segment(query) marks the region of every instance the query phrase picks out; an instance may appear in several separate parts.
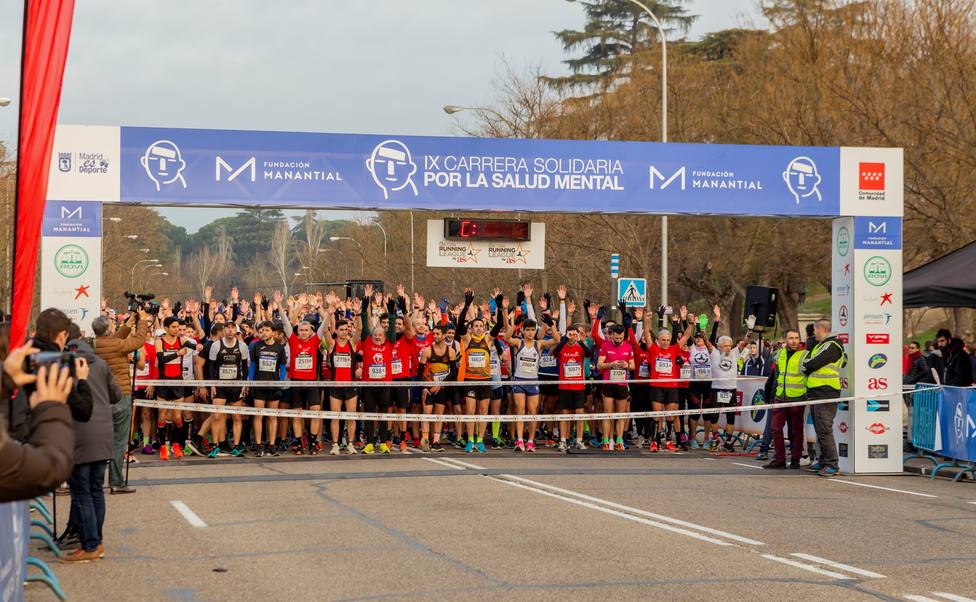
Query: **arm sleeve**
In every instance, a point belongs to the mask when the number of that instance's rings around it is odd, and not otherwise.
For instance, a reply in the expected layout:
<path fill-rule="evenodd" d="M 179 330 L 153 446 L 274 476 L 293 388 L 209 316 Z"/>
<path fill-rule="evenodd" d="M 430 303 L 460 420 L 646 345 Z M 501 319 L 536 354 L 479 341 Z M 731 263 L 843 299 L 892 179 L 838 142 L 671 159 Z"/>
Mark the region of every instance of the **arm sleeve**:
<path fill-rule="evenodd" d="M 247 380 L 254 380 L 255 372 L 256 360 L 255 362 L 256 345 L 249 348 L 247 356 L 250 360 L 248 364 Z"/>
<path fill-rule="evenodd" d="M 283 330 L 286 338 L 290 338 L 293 332 L 292 326 L 290 322 L 290 318 L 286 316 L 282 321 Z"/>
<path fill-rule="evenodd" d="M 567 316 L 566 303 L 564 299 L 561 299 L 559 305 L 558 331 L 561 336 L 565 336 L 567 331 Z"/>
<path fill-rule="evenodd" d="M 211 322 L 209 313 L 210 309 L 209 306 L 209 302 L 202 303 L 202 324 L 204 332 L 208 337 L 210 334 Z"/>
<path fill-rule="evenodd" d="M 112 370 L 106 365 L 105 369 L 109 395 L 110 404 L 113 405 L 117 404 L 122 398 L 122 391 L 113 374 Z"/>
<path fill-rule="evenodd" d="M 74 465 L 75 432 L 71 420 L 71 410 L 63 404 L 49 401 L 37 405 L 31 412 L 30 429 L 28 440 L 29 445 L 22 445 L 13 440 L 7 433 L 8 424 L 0 417 L 0 502 L 30 499 L 51 491 L 68 478 Z"/>
<path fill-rule="evenodd" d="M 527 298 L 525 302 L 526 308 L 526 314 L 528 318 L 532 320 L 537 321 L 536 314 L 534 308 L 534 304 L 530 301 Z"/>
<path fill-rule="evenodd" d="M 456 326 L 456 333 L 457 337 L 463 337 L 467 332 L 467 322 L 466 318 L 468 310 L 470 307 L 470 302 L 466 299 L 458 318 Z"/>
<path fill-rule="evenodd" d="M 604 341 L 604 340 L 600 331 L 601 329 L 602 319 L 598 316 L 594 321 L 591 330 L 591 337 L 594 341 L 597 348 L 601 347 Z"/>
<path fill-rule="evenodd" d="M 712 328 L 709 340 L 712 345 L 716 345 L 717 337 L 717 332 L 720 321 L 716 321 L 712 323 Z"/>

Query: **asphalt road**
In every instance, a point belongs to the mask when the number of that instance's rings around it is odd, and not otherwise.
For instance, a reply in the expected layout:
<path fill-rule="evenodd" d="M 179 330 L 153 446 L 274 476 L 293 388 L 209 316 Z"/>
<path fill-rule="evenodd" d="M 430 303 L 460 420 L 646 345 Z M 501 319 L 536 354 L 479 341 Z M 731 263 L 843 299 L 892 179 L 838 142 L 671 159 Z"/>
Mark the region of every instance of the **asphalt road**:
<path fill-rule="evenodd" d="M 751 457 L 690 454 L 563 455 L 547 452 L 525 457 L 498 451 L 483 455 L 449 454 L 367 457 L 198 460 L 134 465 L 130 477 L 137 494 L 107 497 L 106 559 L 85 565 L 52 565 L 71 600 L 272 600 L 296 597 L 304 600 L 453 599 L 477 597 L 536 600 L 563 598 L 714 600 L 744 598 L 756 600 L 918 600 L 961 601 L 976 598 L 976 486 L 912 476 L 822 478 L 795 471 L 762 471 Z M 54 600 L 43 586 L 29 585 L 27 600 Z M 67 503 L 58 506 L 61 523 L 67 518 Z"/>

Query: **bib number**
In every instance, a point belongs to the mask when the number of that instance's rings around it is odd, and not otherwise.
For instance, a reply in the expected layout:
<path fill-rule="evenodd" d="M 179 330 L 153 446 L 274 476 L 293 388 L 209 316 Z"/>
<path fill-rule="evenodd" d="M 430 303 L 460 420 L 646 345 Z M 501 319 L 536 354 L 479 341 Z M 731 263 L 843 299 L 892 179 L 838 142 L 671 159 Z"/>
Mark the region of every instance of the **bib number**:
<path fill-rule="evenodd" d="M 236 365 L 222 365 L 219 367 L 219 371 L 218 375 L 220 380 L 235 380 L 238 376 L 238 369 Z"/>
<path fill-rule="evenodd" d="M 333 356 L 333 368 L 351 368 L 352 363 L 350 355 L 346 354 L 337 354 Z"/>
<path fill-rule="evenodd" d="M 565 364 L 563 369 L 565 378 L 582 378 L 582 370 L 580 364 L 574 362 Z"/>
<path fill-rule="evenodd" d="M 661 374 L 671 374 L 673 364 L 671 358 L 665 357 L 657 357 L 655 361 L 655 371 Z"/>
<path fill-rule="evenodd" d="M 615 382 L 619 382 L 626 381 L 627 377 L 627 370 L 623 369 L 610 369 L 610 380 Z"/>
<path fill-rule="evenodd" d="M 690 365 L 684 364 L 680 369 L 680 379 L 690 379 L 692 376 L 692 369 Z"/>
<path fill-rule="evenodd" d="M 717 394 L 717 403 L 725 405 L 730 404 L 732 400 L 733 392 L 731 391 L 719 391 Z"/>
<path fill-rule="evenodd" d="M 707 379 L 711 378 L 711 369 L 708 367 L 695 367 L 694 370 L 694 377 L 697 379 Z"/>
<path fill-rule="evenodd" d="M 649 366 L 646 362 L 642 362 L 638 369 L 638 375 L 642 378 L 646 378 L 650 377 L 650 370 Z"/>
<path fill-rule="evenodd" d="M 486 366 L 486 358 L 485 354 L 481 353 L 473 353 L 468 355 L 468 367 L 478 369 L 484 369 Z"/>
<path fill-rule="evenodd" d="M 554 368 L 557 364 L 557 360 L 555 356 L 549 355 L 542 355 L 539 360 L 539 364 L 540 368 Z"/>
<path fill-rule="evenodd" d="M 369 366 L 369 378 L 372 380 L 383 380 L 386 376 L 386 366 L 383 364 L 373 364 Z"/>
<path fill-rule="evenodd" d="M 394 359 L 391 363 L 391 374 L 395 376 L 402 374 L 403 370 L 402 365 L 402 361 L 399 359 Z"/>
<path fill-rule="evenodd" d="M 263 372 L 272 373 L 275 371 L 276 363 L 276 359 L 272 357 L 260 357 L 259 360 L 259 371 Z"/>
<path fill-rule="evenodd" d="M 521 374 L 528 374 L 533 375 L 537 374 L 537 362 L 535 358 L 519 358 L 518 371 Z"/>
<path fill-rule="evenodd" d="M 434 381 L 439 382 L 445 381 L 449 375 L 449 371 L 439 371 L 433 373 L 432 376 Z"/>
<path fill-rule="evenodd" d="M 295 363 L 295 369 L 301 371 L 308 371 L 313 369 L 313 359 L 311 355 L 306 353 L 303 353 L 296 356 Z"/>

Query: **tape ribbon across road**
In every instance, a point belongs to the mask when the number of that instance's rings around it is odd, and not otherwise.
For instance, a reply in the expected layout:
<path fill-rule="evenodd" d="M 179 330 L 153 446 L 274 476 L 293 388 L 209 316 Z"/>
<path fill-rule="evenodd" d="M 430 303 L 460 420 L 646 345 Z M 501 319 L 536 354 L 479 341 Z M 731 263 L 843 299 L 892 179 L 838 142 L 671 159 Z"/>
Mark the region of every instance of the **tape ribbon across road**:
<path fill-rule="evenodd" d="M 134 399 L 134 406 L 185 411 L 292 418 L 333 419 L 365 421 L 458 422 L 483 422 L 488 421 L 511 422 L 589 421 L 686 416 L 709 414 L 808 406 L 902 396 L 901 390 L 878 395 L 857 396 L 746 406 L 733 405 L 683 410 L 634 412 L 612 412 L 580 414 L 460 415 L 347 412 L 342 411 L 281 409 L 141 399 Z M 366 384 L 373 386 L 441 386 L 448 383 L 411 381 L 372 383 L 321 381 L 171 381 L 151 380 L 139 384 L 186 387 L 215 386 L 230 388 L 259 385 L 263 388 L 271 386 L 280 387 L 286 382 L 291 386 L 298 382 L 304 386 L 356 388 Z M 561 382 L 575 384 L 580 381 L 502 381 L 507 385 L 557 384 Z M 469 382 L 463 383 L 450 383 L 454 385 L 475 386 L 487 386 L 499 381 Z M 586 381 L 592 383 L 625 384 L 627 381 Z M 629 381 L 647 383 L 646 381 Z"/>

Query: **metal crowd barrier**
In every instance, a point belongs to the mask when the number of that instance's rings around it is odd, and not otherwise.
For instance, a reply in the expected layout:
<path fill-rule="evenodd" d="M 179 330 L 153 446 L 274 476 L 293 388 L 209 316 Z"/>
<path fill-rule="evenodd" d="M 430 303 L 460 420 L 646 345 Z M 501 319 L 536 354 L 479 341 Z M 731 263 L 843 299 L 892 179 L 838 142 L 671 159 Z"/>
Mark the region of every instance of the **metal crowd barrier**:
<path fill-rule="evenodd" d="M 976 412 L 976 389 L 920 384 L 910 394 L 912 398 L 912 444 L 916 449 L 915 453 L 906 455 L 904 459 L 923 459 L 933 462 L 930 478 L 934 479 L 945 468 L 961 468 L 953 477 L 952 481 L 959 481 L 968 474 L 976 479 L 976 455 L 972 451 L 971 439 L 976 438 L 976 426 L 973 421 L 973 416 Z"/>

